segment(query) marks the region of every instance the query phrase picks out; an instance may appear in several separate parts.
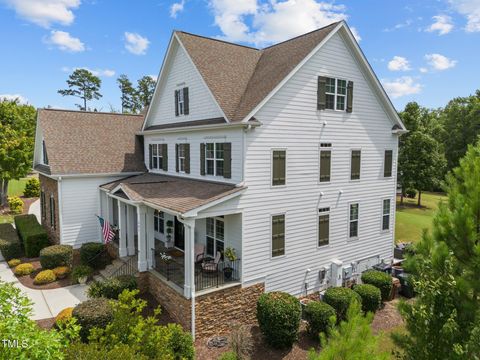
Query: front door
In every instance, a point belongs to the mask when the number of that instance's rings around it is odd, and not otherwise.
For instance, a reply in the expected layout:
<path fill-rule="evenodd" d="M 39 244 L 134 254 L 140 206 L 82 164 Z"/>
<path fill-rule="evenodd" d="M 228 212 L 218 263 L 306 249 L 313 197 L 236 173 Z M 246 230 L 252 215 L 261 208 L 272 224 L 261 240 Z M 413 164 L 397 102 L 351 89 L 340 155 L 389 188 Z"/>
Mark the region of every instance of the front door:
<path fill-rule="evenodd" d="M 179 249 L 184 250 L 185 241 L 185 237 L 184 224 L 182 223 L 175 217 L 174 228 L 174 245 Z"/>

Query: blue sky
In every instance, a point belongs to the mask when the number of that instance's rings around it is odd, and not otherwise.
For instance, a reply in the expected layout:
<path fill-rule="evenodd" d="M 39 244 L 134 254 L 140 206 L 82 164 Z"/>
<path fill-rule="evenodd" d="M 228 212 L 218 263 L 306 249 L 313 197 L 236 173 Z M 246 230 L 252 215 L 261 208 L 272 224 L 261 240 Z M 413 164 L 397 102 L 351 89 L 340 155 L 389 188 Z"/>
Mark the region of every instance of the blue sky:
<path fill-rule="evenodd" d="M 57 90 L 67 87 L 65 81 L 73 68 L 89 68 L 102 78 L 102 99 L 89 105 L 103 111 L 120 108 L 119 92 L 115 79 L 121 74 L 126 74 L 134 81 L 144 75 L 158 74 L 172 30 L 176 29 L 260 47 L 286 39 L 345 18 L 360 39 L 360 45 L 397 108 L 401 110 L 407 102 L 414 100 L 427 107 L 443 107 L 450 98 L 473 94 L 480 85 L 480 0 L 442 0 L 420 1 L 348 0 L 331 2 L 311 0 L 102 0 L 0 0 L 0 32 L 3 39 L 0 54 L 0 97 L 18 96 L 37 107 L 75 108 L 76 99 L 57 95 Z"/>

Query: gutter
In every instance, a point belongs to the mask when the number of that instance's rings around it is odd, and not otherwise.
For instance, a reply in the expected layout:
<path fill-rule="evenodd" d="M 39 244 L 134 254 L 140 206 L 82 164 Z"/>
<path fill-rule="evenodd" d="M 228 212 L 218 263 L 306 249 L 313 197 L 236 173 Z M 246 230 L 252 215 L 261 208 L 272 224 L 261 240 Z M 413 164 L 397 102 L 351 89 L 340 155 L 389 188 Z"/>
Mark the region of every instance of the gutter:
<path fill-rule="evenodd" d="M 240 122 L 219 124 L 205 125 L 194 126 L 182 127 L 175 127 L 163 129 L 150 130 L 146 130 L 142 131 L 136 133 L 136 135 L 150 135 L 167 133 L 188 132 L 195 131 L 216 129 L 235 128 L 247 128 L 249 129 L 253 127 L 261 126 L 263 124 L 256 120 L 248 123 L 244 123 Z"/>

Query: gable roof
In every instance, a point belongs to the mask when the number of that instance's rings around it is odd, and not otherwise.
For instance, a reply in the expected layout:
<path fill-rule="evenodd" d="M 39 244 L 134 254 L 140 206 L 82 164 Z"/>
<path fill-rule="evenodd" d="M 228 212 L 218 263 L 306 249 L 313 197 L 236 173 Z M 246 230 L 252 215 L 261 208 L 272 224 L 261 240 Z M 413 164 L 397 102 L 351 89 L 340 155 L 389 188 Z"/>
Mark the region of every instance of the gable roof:
<path fill-rule="evenodd" d="M 49 109 L 38 109 L 37 123 L 42 133 L 48 157 L 49 166 L 41 165 L 36 165 L 35 169 L 46 174 L 57 175 L 80 174 L 103 174 L 141 172 L 146 171 L 143 156 L 143 147 L 141 138 L 135 135 L 141 129 L 143 121 L 143 115 L 128 115 L 112 113 L 91 112 Z"/>

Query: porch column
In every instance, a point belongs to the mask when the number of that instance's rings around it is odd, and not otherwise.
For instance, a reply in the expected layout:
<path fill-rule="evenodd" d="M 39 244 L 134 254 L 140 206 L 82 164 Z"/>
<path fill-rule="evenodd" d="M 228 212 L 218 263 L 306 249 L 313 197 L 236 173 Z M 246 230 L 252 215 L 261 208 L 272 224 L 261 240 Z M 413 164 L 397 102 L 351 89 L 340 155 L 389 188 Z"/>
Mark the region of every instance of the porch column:
<path fill-rule="evenodd" d="M 127 231 L 126 226 L 127 228 L 126 213 L 126 204 L 120 201 L 118 201 L 118 210 L 119 218 L 118 216 L 119 226 L 119 256 L 122 257 L 126 257 L 127 255 Z"/>
<path fill-rule="evenodd" d="M 107 218 L 106 218 L 110 224 L 113 224 L 113 198 L 107 195 Z"/>
<path fill-rule="evenodd" d="M 146 248 L 147 250 L 146 226 L 146 207 L 143 205 L 137 205 L 138 240 L 138 270 L 141 272 L 147 271 L 148 264 L 147 261 L 147 253 Z"/>
<path fill-rule="evenodd" d="M 130 205 L 127 205 L 127 252 L 129 256 L 131 256 L 135 255 L 135 207 Z"/>
<path fill-rule="evenodd" d="M 184 292 L 184 296 L 191 299 L 195 290 L 195 275 L 194 252 L 194 242 L 195 220 L 189 219 L 187 220 L 181 220 L 185 227 L 185 233 L 184 266 L 185 276 Z"/>
<path fill-rule="evenodd" d="M 154 209 L 147 207 L 146 216 L 146 240 L 147 238 L 146 245 L 147 257 L 148 269 L 151 269 L 155 266 L 154 261 L 153 250 L 155 245 L 154 242 L 155 241 L 154 236 Z"/>

